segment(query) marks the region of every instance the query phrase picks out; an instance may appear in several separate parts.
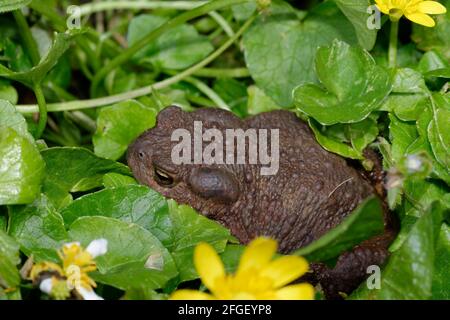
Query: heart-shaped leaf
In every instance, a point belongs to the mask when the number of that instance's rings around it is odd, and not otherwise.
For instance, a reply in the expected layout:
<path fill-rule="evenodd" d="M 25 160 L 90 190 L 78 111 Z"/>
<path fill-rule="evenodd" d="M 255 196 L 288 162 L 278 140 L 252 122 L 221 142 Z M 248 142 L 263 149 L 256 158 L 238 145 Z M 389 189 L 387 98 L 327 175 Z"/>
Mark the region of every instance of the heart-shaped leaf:
<path fill-rule="evenodd" d="M 353 123 L 363 120 L 373 111 L 378 109 L 391 90 L 391 76 L 384 68 L 377 66 L 368 52 L 358 47 L 353 47 L 341 41 L 335 40 L 331 47 L 323 47 L 318 50 L 315 63 L 317 75 L 323 86 L 312 84 L 301 85 L 294 90 L 294 101 L 297 109 L 325 125 L 330 125 L 338 123 Z"/>
<path fill-rule="evenodd" d="M 377 27 L 369 28 L 368 22 L 370 17 L 367 9 L 371 6 L 371 1 L 367 0 L 334 0 L 343 13 L 347 17 L 354 27 L 360 45 L 367 50 L 371 50 L 375 44 L 376 39 L 377 35 Z"/>
<path fill-rule="evenodd" d="M 35 145 L 26 138 L 22 137 L 14 130 L 10 128 L 0 128 L 0 204 L 22 204 L 32 202 L 36 197 L 39 192 L 44 170 L 44 164 L 38 150 Z"/>
<path fill-rule="evenodd" d="M 303 22 L 298 19 L 297 12 L 284 2 L 274 2 L 270 9 L 270 16 L 261 16 L 245 34 L 243 40 L 246 64 L 258 87 L 262 89 L 280 106 L 286 108 L 292 107 L 292 90 L 299 84 L 316 81 L 313 63 L 316 51 L 319 46 L 329 45 L 335 39 L 341 39 L 351 43 L 357 43 L 355 32 L 352 26 L 333 3 L 334 8 L 327 8 L 327 12 L 332 11 L 329 15 L 310 14 Z"/>
<path fill-rule="evenodd" d="M 145 106 L 137 101 L 132 100 L 126 101 L 107 107 L 101 109 L 97 119 L 97 130 L 93 138 L 94 150 L 97 155 L 109 159 L 115 160 L 121 157 L 125 152 L 129 144 L 147 129 L 151 128 L 155 124 L 156 118 L 156 110 Z"/>
<path fill-rule="evenodd" d="M 57 209 L 68 205 L 72 200 L 71 192 L 85 191 L 102 186 L 103 176 L 107 173 L 114 172 L 126 175 L 131 175 L 129 168 L 122 164 L 111 160 L 99 158 L 89 150 L 81 148 L 59 147 L 46 149 L 41 152 L 47 167 L 47 174 L 44 181 L 43 190 Z"/>
<path fill-rule="evenodd" d="M 57 252 L 68 238 L 62 217 L 48 200 L 44 194 L 33 203 L 28 205 L 18 206 L 9 206 L 10 217 L 9 228 L 9 233 L 18 241 L 21 246 L 21 250 L 27 255 L 33 255 L 36 261 L 40 261 L 44 260 L 58 262 L 59 260 Z"/>
<path fill-rule="evenodd" d="M 129 185 L 116 188 L 107 189 L 81 197 L 73 202 L 61 212 L 67 226 L 82 216 L 104 216 L 118 219 L 125 222 L 137 224 L 150 231 L 165 245 L 171 244 L 171 222 L 168 213 L 168 206 L 166 200 L 161 195 L 145 186 L 135 185 Z"/>
<path fill-rule="evenodd" d="M 150 289 L 161 288 L 169 280 L 176 276 L 178 272 L 174 262 L 168 251 L 152 233 L 145 229 L 135 224 L 131 224 L 111 218 L 95 216 L 97 217 L 82 217 L 76 220 L 69 228 L 69 235 L 73 241 L 79 241 L 83 246 L 87 246 L 92 240 L 103 238 L 108 241 L 108 250 L 106 254 L 97 258 L 96 260 L 99 271 L 92 274 L 95 280 L 125 290 L 133 288 L 143 288 Z"/>

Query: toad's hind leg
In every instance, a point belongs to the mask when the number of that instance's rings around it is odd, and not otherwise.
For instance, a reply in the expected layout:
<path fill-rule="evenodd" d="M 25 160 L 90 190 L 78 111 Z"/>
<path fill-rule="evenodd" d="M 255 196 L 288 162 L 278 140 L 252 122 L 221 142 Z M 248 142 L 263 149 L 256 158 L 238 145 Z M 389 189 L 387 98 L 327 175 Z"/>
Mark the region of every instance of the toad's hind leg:
<path fill-rule="evenodd" d="M 384 234 L 367 240 L 356 246 L 351 250 L 340 255 L 335 266 L 331 268 L 322 263 L 311 264 L 314 279 L 319 282 L 327 299 L 342 299 L 345 294 L 349 294 L 354 290 L 370 275 L 370 271 L 369 267 L 375 265 L 381 268 L 386 261 L 389 255 L 388 247 L 397 234 L 394 231 L 386 230 Z"/>

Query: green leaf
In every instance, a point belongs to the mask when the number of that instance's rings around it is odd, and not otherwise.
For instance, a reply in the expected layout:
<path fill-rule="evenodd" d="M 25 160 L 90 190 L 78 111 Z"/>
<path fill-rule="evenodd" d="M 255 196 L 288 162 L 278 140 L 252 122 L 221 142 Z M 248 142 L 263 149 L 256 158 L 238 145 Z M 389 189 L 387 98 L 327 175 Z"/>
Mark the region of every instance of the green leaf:
<path fill-rule="evenodd" d="M 427 106 L 429 99 L 426 94 L 422 93 L 402 94 L 392 93 L 386 100 L 381 109 L 385 111 L 393 112 L 400 120 L 405 121 L 414 121 L 419 118 L 421 114 Z"/>
<path fill-rule="evenodd" d="M 437 202 L 426 211 L 422 216 L 413 226 L 408 236 L 399 249 L 392 254 L 388 262 L 381 275 L 381 288 L 377 289 L 369 290 L 365 283 L 353 294 L 352 298 L 357 299 L 406 300 L 421 299 L 430 299 L 432 292 L 433 269 L 435 258 L 435 244 L 438 237 L 442 219 L 442 208 Z"/>
<path fill-rule="evenodd" d="M 429 208 L 434 201 L 438 201 L 442 200 L 447 192 L 443 184 L 438 181 L 430 181 L 407 179 L 404 183 L 404 192 L 406 197 L 404 206 L 403 207 L 403 211 L 405 215 L 419 217 Z"/>
<path fill-rule="evenodd" d="M 432 98 L 434 104 L 437 108 L 433 108 L 433 118 L 428 127 L 428 137 L 434 154 L 438 162 L 444 167 L 449 168 L 450 166 L 450 131 L 449 127 L 450 119 L 450 95 L 445 96 L 440 94 L 434 94 Z"/>
<path fill-rule="evenodd" d="M 310 14 L 302 23 L 298 18 L 295 10 L 283 2 L 282 5 L 273 3 L 270 9 L 271 15 L 262 15 L 244 34 L 243 40 L 246 65 L 257 85 L 281 107 L 288 108 L 293 105 L 292 90 L 299 84 L 316 81 L 313 63 L 316 51 L 319 46 L 329 45 L 335 39 L 341 39 L 351 43 L 356 43 L 356 36 L 352 26 L 337 8 L 329 15 Z"/>
<path fill-rule="evenodd" d="M 50 261 L 59 262 L 58 256 L 56 251 L 60 249 L 65 241 L 67 243 L 68 236 L 64 226 L 63 220 L 61 216 L 49 201 L 44 194 L 33 203 L 25 206 L 9 206 L 10 215 L 9 234 L 15 238 L 20 243 L 21 249 L 28 256 L 33 255 L 36 261 Z"/>
<path fill-rule="evenodd" d="M 408 148 L 407 151 L 409 153 L 417 153 L 422 151 L 428 154 L 432 160 L 433 166 L 432 177 L 441 179 L 445 181 L 450 186 L 450 175 L 448 169 L 441 164 L 436 158 L 429 140 L 429 135 L 428 131 L 431 125 L 431 121 L 433 120 L 433 114 L 435 111 L 435 107 L 439 105 L 434 101 L 434 109 L 431 103 L 432 100 L 428 99 L 428 103 L 426 107 L 422 112 L 416 121 L 416 125 L 419 136 Z"/>
<path fill-rule="evenodd" d="M 0 204 L 23 204 L 32 202 L 39 193 L 44 171 L 44 163 L 34 143 L 30 142 L 30 140 L 22 136 L 16 131 L 8 127 L 0 128 Z"/>
<path fill-rule="evenodd" d="M 44 163 L 35 144 L 34 139 L 28 131 L 25 118 L 8 102 L 4 100 L 0 100 L 0 204 L 22 204 L 31 202 L 35 199 L 39 192 L 44 173 Z"/>
<path fill-rule="evenodd" d="M 97 131 L 93 137 L 94 151 L 98 156 L 114 160 L 118 159 L 124 154 L 127 149 L 129 144 L 135 140 L 138 136 L 146 130 L 154 126 L 156 121 L 156 110 L 149 108 L 138 102 L 133 100 L 129 100 L 110 106 L 101 109 L 97 119 Z"/>
<path fill-rule="evenodd" d="M 430 51 L 425 53 L 421 59 L 417 68 L 424 76 L 431 77 L 433 76 L 438 77 L 443 77 L 450 78 L 450 64 L 442 55 L 435 51 Z"/>
<path fill-rule="evenodd" d="M 31 1 L 32 0 L 0 0 L 0 13 L 8 12 L 9 11 L 13 11 L 19 9 L 28 5 Z"/>
<path fill-rule="evenodd" d="M 238 21 L 244 21 L 248 19 L 255 12 L 257 8 L 257 4 L 253 2 L 248 2 L 250 3 L 246 3 L 235 5 L 231 7 L 233 14 L 234 18 Z"/>
<path fill-rule="evenodd" d="M 10 288 L 18 286 L 20 282 L 20 276 L 16 266 L 20 263 L 19 250 L 19 245 L 10 237 L 2 230 L 0 230 L 0 294 L 1 292 L 1 288 Z"/>
<path fill-rule="evenodd" d="M 7 65 L 14 71 L 20 72 L 24 72 L 32 68 L 32 63 L 29 57 L 26 53 L 24 47 L 20 43 L 16 42 L 12 35 L 4 40 L 4 56 L 8 61 Z M 1 70 L 1 65 L 0 68 Z"/>
<path fill-rule="evenodd" d="M 403 68 L 401 69 L 397 69 L 394 78 L 392 88 L 392 92 L 399 93 L 422 93 L 427 92 L 427 88 L 425 84 L 425 81 L 422 75 L 418 72 L 414 70 L 407 68 Z"/>
<path fill-rule="evenodd" d="M 12 104 L 17 104 L 18 100 L 18 94 L 16 88 L 11 85 L 2 83 L 0 78 L 0 100 L 5 100 L 11 103 Z"/>
<path fill-rule="evenodd" d="M 313 119 L 309 118 L 308 122 L 315 135 L 316 138 L 323 148 L 329 151 L 340 155 L 347 158 L 358 159 L 364 159 L 363 152 L 368 145 L 375 140 L 378 135 L 378 128 L 376 118 L 372 117 L 369 117 L 359 122 L 350 124 L 338 124 L 330 126 L 323 126 Z"/>
<path fill-rule="evenodd" d="M 269 97 L 260 89 L 256 86 L 251 86 L 247 88 L 248 96 L 248 104 L 247 108 L 250 115 L 255 115 L 263 112 L 267 112 L 280 109 L 280 107 Z"/>
<path fill-rule="evenodd" d="M 42 58 L 38 65 L 27 71 L 15 72 L 8 69 L 0 64 L 0 76 L 10 79 L 18 81 L 30 87 L 33 87 L 37 84 L 41 83 L 47 74 L 57 63 L 59 59 L 69 47 L 73 38 L 81 32 L 78 31 L 71 31 L 69 32 L 56 34 L 53 44 L 46 56 Z"/>
<path fill-rule="evenodd" d="M 106 188 L 112 188 L 129 185 L 133 185 L 138 184 L 136 180 L 133 178 L 129 176 L 124 175 L 112 172 L 113 173 L 108 173 L 103 176 L 103 186 Z"/>
<path fill-rule="evenodd" d="M 438 242 L 436 248 L 436 252 L 432 284 L 432 299 L 446 300 L 450 300 L 450 268 L 448 267 L 450 264 L 450 227 L 444 222 L 441 227 Z"/>
<path fill-rule="evenodd" d="M 316 138 L 320 145 L 326 150 L 340 155 L 347 158 L 356 159 L 363 159 L 362 154 L 346 143 L 342 142 L 341 140 L 327 134 L 327 126 L 321 126 L 318 122 L 313 119 L 309 119 L 308 122 L 310 126 L 313 131 Z M 342 127 L 342 134 L 344 130 Z"/>
<path fill-rule="evenodd" d="M 358 47 L 352 47 L 342 41 L 334 41 L 332 47 L 322 47 L 317 51 L 316 62 L 316 72 L 324 88 L 314 84 L 307 84 L 297 87 L 293 93 L 296 107 L 322 124 L 329 125 L 340 123 L 353 123 L 363 120 L 373 111 L 377 110 L 390 92 L 391 88 L 390 74 L 384 69 L 376 65 L 369 53 Z"/>
<path fill-rule="evenodd" d="M 107 189 L 81 197 L 71 203 L 71 204 L 61 211 L 65 224 L 70 225 L 81 216 L 102 216 L 114 218 L 129 223 L 137 224 L 150 231 L 165 245 L 171 244 L 171 222 L 168 213 L 168 206 L 166 200 L 161 195 L 145 186 L 135 185 L 129 185 L 116 188 Z"/>
<path fill-rule="evenodd" d="M 79 148 L 58 147 L 46 149 L 41 152 L 47 167 L 47 174 L 44 181 L 43 190 L 57 209 L 61 208 L 69 204 L 72 200 L 71 192 L 80 192 L 87 191 L 102 186 L 102 181 L 104 174 L 113 172 L 125 175 L 131 175 L 128 167 L 124 165 L 111 160 L 99 158 L 87 149 Z"/>
<path fill-rule="evenodd" d="M 353 124 L 346 125 L 346 134 L 351 142 L 353 148 L 362 154 L 365 148 L 371 143 L 375 140 L 379 132 L 376 119 L 369 117 L 361 121 Z"/>
<path fill-rule="evenodd" d="M 196 245 L 200 242 L 207 242 L 212 245 L 217 252 L 223 252 L 225 248 L 227 241 L 232 239 L 229 230 L 219 225 L 219 224 L 200 215 L 191 208 L 184 205 L 177 205 L 173 200 L 169 200 L 169 212 L 173 227 L 172 232 L 174 239 L 172 244 L 168 248 L 174 259 L 179 271 L 180 282 L 198 278 L 193 263 L 193 252 Z"/>
<path fill-rule="evenodd" d="M 186 24 L 182 24 L 166 32 L 160 37 L 137 53 L 133 58 L 143 61 L 149 61 L 157 67 L 167 69 L 175 69 L 177 70 L 186 68 L 201 60 L 211 53 L 214 49 L 212 45 L 206 37 L 199 35 L 194 27 Z M 168 20 L 167 18 L 149 14 L 145 14 L 134 17 L 131 21 L 128 30 L 128 40 L 130 47 L 141 40 L 141 39 Z"/>
<path fill-rule="evenodd" d="M 223 261 L 225 269 L 227 273 L 233 273 L 237 270 L 240 260 L 241 257 L 246 247 L 242 245 L 230 244 L 228 245 L 227 245 L 225 249 L 220 255 L 222 261 Z"/>
<path fill-rule="evenodd" d="M 234 113 L 238 115 L 246 115 L 246 107 L 248 98 L 247 95 L 247 86 L 243 83 L 236 80 L 232 78 L 219 78 L 214 82 L 213 89 L 231 108 Z"/>
<path fill-rule="evenodd" d="M 87 246 L 92 240 L 103 238 L 108 241 L 108 250 L 106 254 L 96 258 L 98 272 L 92 273 L 94 280 L 124 290 L 137 288 L 154 289 L 163 287 L 169 279 L 173 278 L 177 275 L 177 271 L 174 261 L 169 253 L 152 233 L 145 229 L 137 225 L 128 223 L 107 217 L 100 217 L 82 217 L 76 220 L 69 228 L 69 236 L 74 241 L 79 241 L 83 246 Z"/>
<path fill-rule="evenodd" d="M 359 44 L 364 48 L 370 51 L 374 47 L 377 35 L 377 28 L 370 29 L 367 23 L 369 18 L 369 14 L 367 10 L 371 5 L 371 1 L 367 0 L 335 0 L 336 3 L 345 16 L 347 17 L 352 24 L 355 30 L 358 40 Z"/>
<path fill-rule="evenodd" d="M 341 253 L 352 248 L 361 242 L 371 237 L 382 233 L 384 229 L 383 217 L 381 204 L 379 199 L 375 197 L 370 197 L 362 203 L 347 217 L 336 227 L 314 242 L 294 252 L 295 255 L 300 255 L 305 257 L 310 261 L 325 261 L 338 256 Z"/>
<path fill-rule="evenodd" d="M 66 224 L 75 223 L 84 216 L 102 216 L 110 218 L 114 218 L 127 223 L 135 223 L 148 230 L 162 242 L 171 253 L 180 272 L 179 281 L 195 279 L 197 275 L 193 265 L 192 255 L 195 247 L 199 242 L 207 242 L 213 245 L 219 252 L 223 251 L 228 240 L 232 239 L 228 230 L 215 222 L 202 216 L 189 207 L 176 205 L 174 201 L 170 201 L 170 210 L 164 197 L 145 186 L 135 185 L 128 185 L 104 190 L 83 196 L 74 201 L 61 212 Z"/>
<path fill-rule="evenodd" d="M 30 133 L 28 132 L 27 125 L 25 118 L 18 112 L 17 112 L 15 108 L 10 102 L 0 99 L 0 128 L 8 127 L 13 129 L 21 136 L 26 138 L 30 140 L 30 142 L 34 142 L 34 140 Z"/>

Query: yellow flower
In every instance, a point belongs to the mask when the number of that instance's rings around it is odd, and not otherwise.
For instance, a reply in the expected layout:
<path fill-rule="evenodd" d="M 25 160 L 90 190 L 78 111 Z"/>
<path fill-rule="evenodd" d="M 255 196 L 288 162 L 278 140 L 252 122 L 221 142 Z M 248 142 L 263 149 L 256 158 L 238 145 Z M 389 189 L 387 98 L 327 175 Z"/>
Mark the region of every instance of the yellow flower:
<path fill-rule="evenodd" d="M 87 289 L 91 289 L 96 287 L 96 283 L 86 274 L 89 272 L 95 271 L 97 269 L 96 264 L 91 254 L 87 250 L 83 250 L 79 243 L 70 243 L 64 245 L 61 251 L 57 252 L 63 264 L 64 275 L 67 276 L 68 280 L 72 286 L 76 286 L 75 281 L 79 281 L 80 285 Z M 75 275 L 78 274 L 78 277 Z"/>
<path fill-rule="evenodd" d="M 446 13 L 446 9 L 443 5 L 436 1 L 412 0 L 376 0 L 376 4 L 379 10 L 385 14 L 389 15 L 393 21 L 397 21 L 404 15 L 408 19 L 418 24 L 428 27 L 435 27 L 435 21 L 428 14 L 441 14 Z"/>
<path fill-rule="evenodd" d="M 85 299 L 100 299 L 101 297 L 97 296 L 93 290 L 96 286 L 94 280 L 89 277 L 88 273 L 97 270 L 96 262 L 93 260 L 98 256 L 105 254 L 107 251 L 107 239 L 98 239 L 92 241 L 85 250 L 78 242 L 64 244 L 62 248 L 58 253 L 61 261 L 62 267 L 58 264 L 51 262 L 41 262 L 34 265 L 30 272 L 30 279 L 37 282 L 40 278 L 39 275 L 47 273 L 53 276 L 49 278 L 45 278 L 41 280 L 39 286 L 42 291 L 57 299 L 65 299 L 70 295 L 70 291 L 74 289 Z"/>
<path fill-rule="evenodd" d="M 277 241 L 261 237 L 251 242 L 245 250 L 242 256 L 236 274 L 226 274 L 223 264 L 215 250 L 208 244 L 202 243 L 197 246 L 194 253 L 194 264 L 199 275 L 206 287 L 210 290 L 210 294 L 194 290 L 181 289 L 172 294 L 171 299 L 178 300 L 196 300 L 215 299 L 226 300 L 230 299 L 249 300 L 259 299 L 268 300 L 309 300 L 314 298 L 314 289 L 310 284 L 304 283 L 285 286 L 308 271 L 308 263 L 304 258 L 297 256 L 285 256 L 272 260 L 277 248 Z"/>

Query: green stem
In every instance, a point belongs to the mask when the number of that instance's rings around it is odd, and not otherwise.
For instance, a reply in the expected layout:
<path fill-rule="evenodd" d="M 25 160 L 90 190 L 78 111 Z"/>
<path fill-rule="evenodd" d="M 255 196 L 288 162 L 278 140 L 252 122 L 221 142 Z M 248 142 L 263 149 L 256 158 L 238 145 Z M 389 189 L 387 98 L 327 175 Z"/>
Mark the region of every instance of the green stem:
<path fill-rule="evenodd" d="M 38 65 L 40 60 L 40 56 L 36 42 L 35 42 L 30 29 L 24 16 L 20 9 L 13 11 L 13 15 L 18 26 L 18 29 L 22 39 L 31 59 L 34 66 Z"/>
<path fill-rule="evenodd" d="M 52 112 L 71 110 L 77 110 L 100 107 L 113 104 L 118 102 L 143 96 L 150 94 L 154 90 L 159 90 L 167 87 L 182 80 L 203 68 L 215 59 L 231 46 L 248 28 L 255 19 L 257 15 L 254 15 L 245 22 L 232 38 L 231 38 L 205 59 L 193 66 L 174 76 L 148 86 L 133 90 L 128 92 L 106 97 L 86 100 L 79 100 L 67 102 L 50 104 L 48 106 L 48 110 Z M 38 109 L 36 105 L 19 105 L 15 108 L 22 113 L 30 113 L 37 112 Z"/>
<path fill-rule="evenodd" d="M 231 37 L 234 35 L 234 31 L 233 30 L 229 24 L 220 14 L 215 11 L 211 11 L 209 14 L 217 23 L 224 31 L 227 35 L 227 36 Z"/>
<path fill-rule="evenodd" d="M 391 21 L 391 28 L 390 33 L 389 48 L 388 57 L 389 63 L 389 67 L 394 68 L 396 67 L 397 59 L 397 51 L 398 39 L 399 21 Z"/>
<path fill-rule="evenodd" d="M 249 70 L 246 68 L 234 68 L 230 69 L 214 68 L 204 68 L 197 71 L 193 74 L 195 76 L 209 78 L 245 78 L 250 76 Z"/>
<path fill-rule="evenodd" d="M 96 131 L 96 122 L 93 120 L 87 115 L 81 111 L 74 111 L 72 112 L 68 112 L 67 114 L 70 119 L 75 122 L 88 131 L 88 132 L 93 133 Z"/>
<path fill-rule="evenodd" d="M 38 127 L 35 136 L 36 140 L 40 138 L 46 126 L 47 122 L 47 107 L 45 99 L 44 94 L 40 85 L 36 85 L 33 89 L 38 103 L 39 111 L 39 118 Z"/>
<path fill-rule="evenodd" d="M 204 83 L 201 81 L 192 77 L 188 77 L 183 80 L 185 81 L 192 84 L 193 85 L 206 96 L 217 105 L 218 108 L 226 110 L 231 111 L 231 107 L 227 105 L 225 101 L 213 90 Z"/>
<path fill-rule="evenodd" d="M 208 1 L 150 1 L 112 1 L 106 2 L 88 3 L 80 6 L 81 10 L 81 15 L 83 16 L 98 12 L 111 10 L 128 9 L 134 9 L 138 10 L 149 9 L 167 9 L 186 10 L 190 10 L 205 4 Z"/>
<path fill-rule="evenodd" d="M 193 19 L 210 12 L 226 7 L 238 4 L 253 1 L 251 0 L 218 0 L 209 2 L 204 5 L 183 13 L 168 21 L 144 37 L 138 42 L 128 48 L 98 71 L 92 82 L 91 89 L 91 96 L 95 96 L 99 84 L 112 70 L 126 62 L 128 60 L 140 50 L 153 41 L 166 31 Z"/>

